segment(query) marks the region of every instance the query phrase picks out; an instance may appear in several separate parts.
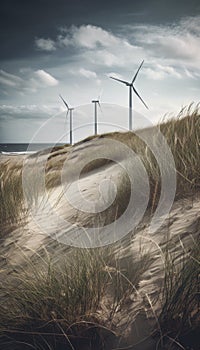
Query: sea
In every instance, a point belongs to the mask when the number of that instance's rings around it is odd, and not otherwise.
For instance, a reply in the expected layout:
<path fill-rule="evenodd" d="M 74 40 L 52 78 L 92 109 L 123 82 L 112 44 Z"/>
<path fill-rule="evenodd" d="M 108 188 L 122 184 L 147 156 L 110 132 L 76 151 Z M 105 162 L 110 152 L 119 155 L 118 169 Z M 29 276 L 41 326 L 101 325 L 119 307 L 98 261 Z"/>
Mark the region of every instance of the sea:
<path fill-rule="evenodd" d="M 58 144 L 52 143 L 30 143 L 32 144 L 24 143 L 0 143 L 0 153 L 6 155 L 12 154 L 11 155 L 35 153 L 35 152 L 43 150 L 47 148 L 51 148 L 51 147 L 63 145 L 63 143 L 56 143 Z"/>

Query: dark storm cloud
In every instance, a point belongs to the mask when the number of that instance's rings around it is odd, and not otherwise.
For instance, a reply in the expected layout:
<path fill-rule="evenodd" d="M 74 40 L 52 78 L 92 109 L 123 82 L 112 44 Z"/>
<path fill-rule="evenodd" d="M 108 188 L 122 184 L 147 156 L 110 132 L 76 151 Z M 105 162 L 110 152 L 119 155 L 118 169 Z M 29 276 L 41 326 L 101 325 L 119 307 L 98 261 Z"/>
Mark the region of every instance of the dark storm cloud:
<path fill-rule="evenodd" d="M 140 1 L 120 0 L 99 1 L 87 0 L 69 0 L 1 0 L 0 35 L 1 48 L 0 55 L 0 59 L 5 60 L 20 57 L 29 57 L 32 55 L 41 55 L 38 51 L 34 50 L 34 40 L 36 37 L 53 38 L 56 36 L 58 28 L 64 26 L 87 24 L 100 25 L 106 28 L 117 26 L 119 24 L 132 24 L 135 22 L 160 22 L 174 20 L 182 16 L 195 14 L 200 11 L 199 0 L 182 1 L 162 0 L 144 0 Z M 50 41 L 46 47 L 51 47 Z"/>

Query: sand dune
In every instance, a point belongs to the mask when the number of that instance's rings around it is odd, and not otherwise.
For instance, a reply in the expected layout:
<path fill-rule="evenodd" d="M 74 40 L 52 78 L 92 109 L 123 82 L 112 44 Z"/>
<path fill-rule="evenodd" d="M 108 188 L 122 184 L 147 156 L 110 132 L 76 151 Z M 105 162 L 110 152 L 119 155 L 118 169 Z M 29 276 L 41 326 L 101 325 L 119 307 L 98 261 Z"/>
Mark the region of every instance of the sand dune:
<path fill-rule="evenodd" d="M 29 209 L 25 218 L 18 227 L 10 229 L 1 241 L 0 256 L 1 283 L 6 279 L 12 281 L 12 273 L 24 269 L 28 269 L 27 259 L 33 260 L 36 268 L 40 269 L 40 261 L 36 258 L 42 255 L 45 249 L 55 260 L 69 253 L 71 247 L 97 247 L 112 245 L 123 271 L 123 264 L 139 263 L 142 255 L 147 254 L 149 259 L 141 274 L 139 283 L 132 294 L 127 298 L 127 306 L 117 312 L 113 322 L 118 324 L 118 332 L 122 333 L 127 342 L 127 346 L 134 343 L 130 349 L 156 349 L 157 339 L 151 337 L 152 330 L 156 327 L 157 319 L 161 310 L 160 292 L 162 287 L 165 267 L 163 254 L 166 244 L 170 247 L 170 252 L 175 258 L 176 264 L 181 264 L 183 249 L 189 251 L 195 240 L 199 239 L 200 228 L 199 213 L 200 203 L 198 194 L 175 201 L 159 228 L 153 232 L 149 230 L 153 214 L 148 207 L 148 201 L 150 189 L 142 163 L 129 147 L 133 137 L 130 133 L 125 144 L 123 134 L 117 139 L 117 133 L 109 139 L 100 137 L 89 139 L 72 147 L 64 147 L 47 152 L 42 152 L 29 156 L 1 156 L 1 167 L 6 163 L 12 170 L 23 165 L 23 178 L 24 194 L 28 203 L 25 203 Z M 134 178 L 133 184 L 127 176 L 127 172 Z M 130 208 L 126 217 L 127 206 L 131 203 Z M 134 194 L 133 198 L 130 197 L 130 189 Z M 127 217 L 132 218 L 128 222 Z"/>

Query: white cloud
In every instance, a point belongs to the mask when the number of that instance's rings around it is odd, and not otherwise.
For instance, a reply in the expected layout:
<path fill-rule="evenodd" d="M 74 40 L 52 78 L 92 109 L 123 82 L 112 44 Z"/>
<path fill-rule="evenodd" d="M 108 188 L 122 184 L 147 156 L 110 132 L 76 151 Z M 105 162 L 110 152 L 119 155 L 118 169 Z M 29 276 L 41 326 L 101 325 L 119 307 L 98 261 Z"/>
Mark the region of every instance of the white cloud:
<path fill-rule="evenodd" d="M 193 78 L 191 79 L 195 78 L 194 74 L 192 74 L 189 70 L 185 68 L 184 70 L 186 75 L 188 78 Z"/>
<path fill-rule="evenodd" d="M 97 78 L 97 74 L 95 72 L 82 68 L 80 68 L 79 73 L 84 77 L 89 79 L 92 78 Z"/>
<path fill-rule="evenodd" d="M 54 107 L 54 106 L 41 105 L 37 105 L 31 104 L 33 105 L 18 105 L 20 106 L 12 105 L 0 105 L 0 118 L 1 120 L 6 119 L 23 119 L 27 120 L 34 119 L 41 119 L 41 118 L 45 119 L 50 117 L 54 114 L 60 113 L 62 109 L 58 106 Z"/>
<path fill-rule="evenodd" d="M 43 70 L 37 70 L 35 73 L 35 75 L 38 80 L 38 82 L 45 86 L 54 86 L 58 85 L 59 82 L 51 75 L 45 71 Z"/>
<path fill-rule="evenodd" d="M 40 38 L 36 38 L 35 41 L 36 48 L 43 51 L 49 51 L 47 52 L 55 51 L 56 49 L 55 43 L 52 39 L 48 38 L 49 39 Z"/>
<path fill-rule="evenodd" d="M 158 71 L 151 68 L 146 68 L 145 71 L 145 73 L 148 79 L 159 80 L 161 80 L 165 78 L 166 76 L 163 71 Z"/>
<path fill-rule="evenodd" d="M 19 86 L 23 84 L 23 79 L 22 79 L 19 77 L 15 75 L 14 75 L 2 70 L 0 70 L 0 83 L 3 85 L 10 87 L 15 87 Z"/>
<path fill-rule="evenodd" d="M 199 46 L 200 42 L 199 38 L 196 38 L 188 34 L 185 36 L 178 36 L 174 37 L 173 33 L 170 33 L 164 37 L 162 36 L 155 38 L 152 37 L 152 42 L 149 46 L 153 45 L 153 48 L 157 54 L 161 55 L 167 58 L 184 60 L 188 60 L 192 59 L 193 60 L 197 58 L 200 58 L 200 48 Z"/>
<path fill-rule="evenodd" d="M 166 75 L 171 76 L 177 78 L 181 78 L 181 74 L 174 68 L 171 66 L 165 66 L 158 64 L 157 67 L 158 70 L 163 71 Z"/>
<path fill-rule="evenodd" d="M 0 70 L 0 85 L 1 85 L 5 88 L 12 88 L 19 92 L 21 94 L 28 92 L 36 92 L 38 89 L 48 87 L 53 87 L 59 84 L 59 81 L 56 79 L 51 75 L 45 71 L 43 70 L 31 71 L 29 70 L 28 69 L 24 77 L 23 71 L 23 78 L 19 76 L 12 74 L 2 70 Z"/>
<path fill-rule="evenodd" d="M 129 39 L 138 45 L 144 47 L 148 54 L 150 60 L 158 60 L 181 66 L 184 64 L 191 68 L 199 68 L 200 52 L 200 16 L 195 17 L 190 17 L 181 20 L 175 24 L 165 25 L 166 26 L 144 25 L 136 25 L 127 27 L 129 34 Z"/>
<path fill-rule="evenodd" d="M 76 57 L 81 60 L 81 59 L 86 61 L 95 65 L 104 65 L 108 67 L 117 66 L 121 67 L 134 62 L 138 62 L 138 56 L 142 59 L 144 56 L 144 51 L 139 47 L 129 43 L 127 39 L 123 36 L 117 35 L 105 30 L 103 28 L 91 25 L 83 25 L 79 27 L 75 26 L 71 26 L 70 28 L 60 28 L 61 34 L 59 34 L 54 42 L 54 47 L 61 48 L 69 48 L 71 45 L 76 51 Z"/>
<path fill-rule="evenodd" d="M 94 49 L 99 46 L 99 45 L 103 47 L 107 47 L 119 44 L 121 40 L 120 38 L 105 30 L 103 28 L 91 25 L 83 25 L 79 27 L 75 26 L 68 27 L 60 29 L 61 33 L 57 37 L 55 41 L 49 38 L 48 39 L 40 38 L 35 38 L 35 44 L 38 49 L 46 51 L 54 51 L 58 47 L 68 46 L 71 45 L 77 47 L 81 47 L 90 49 Z"/>
<path fill-rule="evenodd" d="M 95 54 L 88 52 L 87 51 L 86 55 L 88 58 L 93 64 L 98 63 L 102 65 L 102 64 L 108 67 L 117 66 L 121 65 L 122 61 L 119 60 L 113 49 L 113 53 L 108 50 L 104 49 L 103 49 L 95 51 Z"/>
<path fill-rule="evenodd" d="M 162 80 L 169 77 L 178 79 L 182 78 L 182 76 L 176 69 L 171 66 L 166 66 L 159 64 L 155 65 L 151 65 L 153 66 L 150 68 L 146 68 L 144 69 L 144 73 L 149 79 L 158 80 Z"/>
<path fill-rule="evenodd" d="M 93 49 L 100 45 L 104 47 L 107 47 L 115 45 L 119 43 L 120 39 L 111 33 L 99 27 L 91 25 L 83 25 L 79 27 L 73 26 L 69 28 L 62 29 L 63 33 L 58 37 L 58 41 L 63 44 L 67 46 L 71 44 L 72 45 L 79 47 L 84 47 L 89 49 Z"/>
<path fill-rule="evenodd" d="M 41 39 L 47 41 L 52 49 L 58 48 L 67 49 L 71 46 L 75 60 L 79 64 L 92 65 L 93 70 L 97 71 L 99 67 L 117 67 L 131 73 L 143 58 L 147 66 L 146 74 L 158 80 L 166 78 L 170 76 L 175 78 L 196 76 L 194 70 L 200 71 L 199 65 L 200 57 L 200 16 L 183 18 L 178 22 L 165 25 L 141 25 L 137 24 L 118 28 L 118 33 L 114 33 L 97 26 L 89 24 L 85 25 L 60 28 L 58 36 L 55 40 L 49 39 Z M 41 49 L 44 42 L 44 50 L 47 44 L 46 41 L 41 41 Z M 155 68 L 156 65 L 161 65 Z"/>

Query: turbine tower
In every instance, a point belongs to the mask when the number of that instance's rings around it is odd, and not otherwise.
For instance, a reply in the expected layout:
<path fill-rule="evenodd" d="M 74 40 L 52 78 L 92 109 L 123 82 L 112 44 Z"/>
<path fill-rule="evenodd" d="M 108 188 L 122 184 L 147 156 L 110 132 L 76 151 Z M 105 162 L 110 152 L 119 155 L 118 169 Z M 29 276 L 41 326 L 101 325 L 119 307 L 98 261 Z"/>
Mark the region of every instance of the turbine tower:
<path fill-rule="evenodd" d="M 148 110 L 148 108 L 147 106 L 133 85 L 142 66 L 144 62 L 144 60 L 143 60 L 138 69 L 131 82 L 130 82 L 116 78 L 112 77 L 109 77 L 112 79 L 122 83 L 129 87 L 129 130 L 132 130 L 132 93 L 134 92 L 142 102 Z"/>
<path fill-rule="evenodd" d="M 99 98 L 96 100 L 92 100 L 92 103 L 94 103 L 94 134 L 97 135 L 98 131 L 98 127 L 97 112 L 97 106 L 98 104 L 101 109 L 100 105 Z"/>
<path fill-rule="evenodd" d="M 70 115 L 70 144 L 72 145 L 73 140 L 72 133 L 72 122 L 73 112 L 74 108 L 70 108 L 67 103 L 63 98 L 61 95 L 59 95 L 63 102 L 66 107 L 67 107 L 67 111 L 66 118 L 68 117 L 68 112 Z"/>

